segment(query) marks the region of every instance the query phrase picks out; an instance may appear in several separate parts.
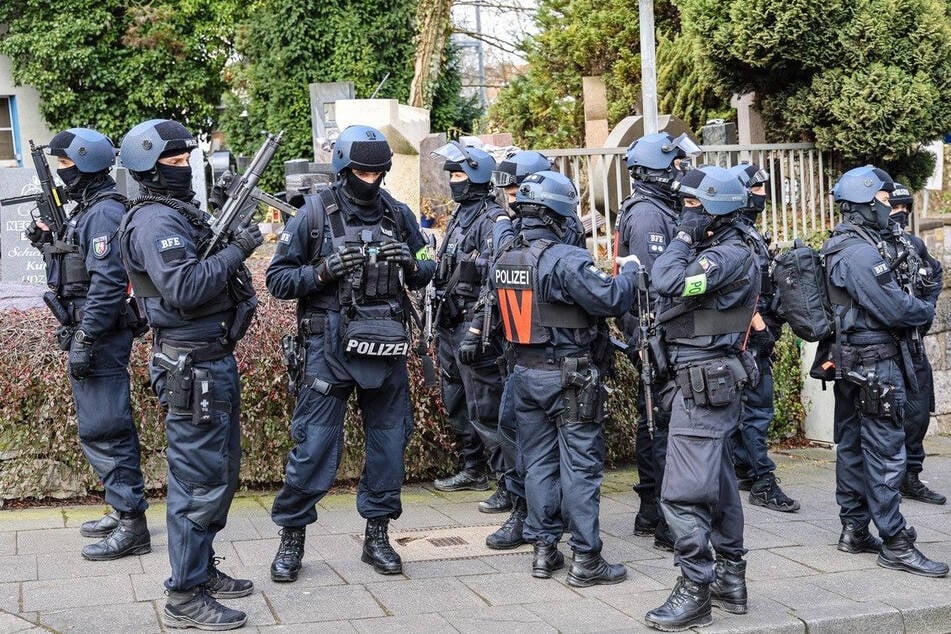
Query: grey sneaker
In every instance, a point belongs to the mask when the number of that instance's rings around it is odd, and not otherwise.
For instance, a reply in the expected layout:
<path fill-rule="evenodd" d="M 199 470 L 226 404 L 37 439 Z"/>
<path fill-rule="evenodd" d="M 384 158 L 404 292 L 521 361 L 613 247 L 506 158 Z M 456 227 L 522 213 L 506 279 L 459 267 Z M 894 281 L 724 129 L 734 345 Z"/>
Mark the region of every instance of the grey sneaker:
<path fill-rule="evenodd" d="M 180 592 L 174 591 L 168 591 L 168 601 L 165 606 L 163 620 L 166 627 L 176 629 L 193 628 L 209 631 L 221 631 L 235 629 L 244 626 L 247 620 L 247 615 L 243 612 L 226 607 L 216 601 L 203 586 L 199 586 L 189 591 Z"/>

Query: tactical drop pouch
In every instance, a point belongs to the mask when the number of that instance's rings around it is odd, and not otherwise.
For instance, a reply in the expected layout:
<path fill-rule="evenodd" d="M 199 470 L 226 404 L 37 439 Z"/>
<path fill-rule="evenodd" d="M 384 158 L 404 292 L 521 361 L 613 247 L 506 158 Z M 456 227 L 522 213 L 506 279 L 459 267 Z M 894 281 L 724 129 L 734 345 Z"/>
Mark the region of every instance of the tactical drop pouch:
<path fill-rule="evenodd" d="M 193 414 L 191 409 L 193 393 L 193 373 L 191 356 L 187 354 L 179 355 L 176 359 L 159 352 L 154 352 L 152 359 L 152 365 L 166 370 L 165 379 L 165 395 L 168 407 L 173 414 Z"/>
<path fill-rule="evenodd" d="M 401 318 L 394 315 L 394 311 L 388 303 L 378 305 L 362 306 L 354 304 L 347 308 L 341 321 L 343 334 L 342 339 L 344 352 L 350 356 L 365 357 L 403 357 L 407 355 L 409 344 L 408 333 Z"/>

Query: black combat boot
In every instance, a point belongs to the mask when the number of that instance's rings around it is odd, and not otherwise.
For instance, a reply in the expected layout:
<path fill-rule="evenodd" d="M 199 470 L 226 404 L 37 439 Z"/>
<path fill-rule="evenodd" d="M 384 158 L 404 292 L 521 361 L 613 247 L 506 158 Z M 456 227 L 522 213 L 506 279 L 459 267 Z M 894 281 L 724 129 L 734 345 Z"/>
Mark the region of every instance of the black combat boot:
<path fill-rule="evenodd" d="M 510 495 L 507 490 L 504 482 L 504 478 L 499 478 L 497 488 L 491 497 L 478 504 L 478 511 L 485 513 L 502 513 L 511 510 L 513 505 Z"/>
<path fill-rule="evenodd" d="M 80 528 L 80 532 L 83 537 L 94 538 L 102 538 L 106 537 L 110 534 L 118 527 L 119 519 L 119 512 L 114 510 L 98 519 L 87 521 L 82 524 Z"/>
<path fill-rule="evenodd" d="M 121 512 L 117 528 L 106 538 L 96 543 L 85 546 L 82 550 L 82 556 L 87 559 L 96 561 L 117 559 L 125 556 L 146 554 L 151 551 L 150 537 L 144 512 Z"/>
<path fill-rule="evenodd" d="M 216 601 L 202 585 L 188 591 L 167 591 L 168 599 L 164 609 L 164 623 L 167 628 L 193 628 L 211 631 L 219 631 L 240 628 L 246 623 L 247 617 L 244 612 L 226 607 Z"/>
<path fill-rule="evenodd" d="M 509 517 L 498 530 L 487 536 L 485 542 L 487 547 L 496 550 L 506 550 L 516 548 L 525 543 L 522 534 L 524 523 L 527 513 L 526 502 L 524 498 L 513 496 L 514 500 L 514 507 Z"/>
<path fill-rule="evenodd" d="M 737 614 L 747 614 L 747 590 L 745 578 L 747 563 L 741 559 L 733 560 L 718 554 L 716 560 L 715 569 L 716 579 L 709 587 L 711 604 L 730 613 Z"/>
<path fill-rule="evenodd" d="M 710 589 L 709 585 L 695 583 L 679 576 L 671 594 L 663 605 L 648 612 L 645 616 L 645 621 L 653 628 L 670 632 L 687 630 L 692 627 L 702 627 L 712 624 Z"/>
<path fill-rule="evenodd" d="M 253 582 L 250 580 L 233 578 L 218 569 L 217 564 L 224 560 L 223 556 L 222 558 L 212 556 L 209 560 L 208 571 L 208 580 L 206 583 L 206 589 L 211 596 L 216 599 L 225 599 L 238 598 L 250 595 L 253 591 Z"/>
<path fill-rule="evenodd" d="M 867 526 L 860 526 L 850 523 L 844 523 L 842 531 L 837 546 L 838 550 L 852 554 L 867 553 L 880 553 L 882 542 L 870 533 Z"/>
<path fill-rule="evenodd" d="M 438 490 L 448 492 L 466 490 L 472 490 L 483 491 L 488 489 L 488 477 L 484 471 L 468 468 L 446 478 L 436 479 L 433 486 Z"/>
<path fill-rule="evenodd" d="M 654 534 L 659 521 L 659 513 L 656 499 L 654 496 L 642 495 L 640 499 L 640 505 L 634 521 L 634 534 L 642 536 L 650 536 Z"/>
<path fill-rule="evenodd" d="M 388 536 L 388 518 L 377 518 L 367 520 L 362 556 L 361 561 L 372 565 L 375 571 L 383 575 L 398 574 L 402 573 L 402 562 L 400 556 L 391 546 Z"/>
<path fill-rule="evenodd" d="M 574 587 L 584 587 L 596 585 L 618 584 L 627 578 L 627 568 L 622 564 L 610 564 L 604 560 L 600 553 L 584 553 L 574 552 L 572 562 L 567 577 L 568 584 Z"/>
<path fill-rule="evenodd" d="M 658 522 L 657 528 L 655 529 L 653 546 L 658 549 L 670 552 L 674 552 L 674 543 L 675 541 L 669 527 L 665 522 Z"/>
<path fill-rule="evenodd" d="M 532 576 L 536 578 L 546 579 L 551 578 L 553 572 L 564 567 L 564 555 L 557 549 L 557 543 L 553 544 L 534 543 L 534 557 L 532 567 Z"/>
<path fill-rule="evenodd" d="M 900 493 L 903 498 L 915 500 L 931 504 L 942 505 L 946 503 L 946 496 L 938 493 L 932 490 L 920 481 L 918 473 L 906 472 L 903 482 L 900 488 Z"/>
<path fill-rule="evenodd" d="M 930 560 L 915 547 L 915 535 L 911 529 L 904 529 L 892 537 L 884 540 L 877 562 L 879 566 L 891 569 L 904 571 L 923 576 L 934 577 L 943 577 L 948 574 L 949 568 L 947 564 Z"/>
<path fill-rule="evenodd" d="M 281 542 L 271 565 L 271 579 L 276 582 L 293 582 L 297 579 L 301 566 L 304 548 L 306 527 L 283 527 L 280 532 Z"/>
<path fill-rule="evenodd" d="M 800 510 L 800 503 L 787 496 L 778 485 L 779 481 L 773 473 L 767 473 L 755 481 L 751 486 L 749 500 L 752 504 L 783 512 L 794 512 Z"/>

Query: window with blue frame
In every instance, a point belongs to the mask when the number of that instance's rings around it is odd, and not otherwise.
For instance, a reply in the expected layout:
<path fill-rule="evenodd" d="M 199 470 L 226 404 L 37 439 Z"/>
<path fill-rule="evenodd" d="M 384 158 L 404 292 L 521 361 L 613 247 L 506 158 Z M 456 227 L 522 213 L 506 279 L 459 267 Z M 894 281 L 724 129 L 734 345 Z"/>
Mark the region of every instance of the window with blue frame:
<path fill-rule="evenodd" d="M 0 96 L 0 167 L 5 166 L 18 166 L 18 160 L 15 136 L 15 111 L 14 98 L 11 96 Z"/>

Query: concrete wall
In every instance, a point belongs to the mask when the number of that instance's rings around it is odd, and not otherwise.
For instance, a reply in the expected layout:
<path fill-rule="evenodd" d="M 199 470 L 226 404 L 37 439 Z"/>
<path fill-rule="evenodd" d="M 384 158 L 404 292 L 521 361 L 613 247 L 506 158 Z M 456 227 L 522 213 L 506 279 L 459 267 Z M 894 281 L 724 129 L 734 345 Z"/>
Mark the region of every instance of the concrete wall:
<path fill-rule="evenodd" d="M 45 144 L 51 139 L 54 133 L 47 126 L 45 121 L 40 114 L 38 92 L 30 86 L 15 86 L 12 77 L 11 60 L 4 56 L 0 56 L 0 96 L 14 96 L 16 100 L 21 144 L 20 149 L 21 159 L 25 159 L 23 166 L 29 166 L 29 139 L 33 139 L 39 144 Z"/>

